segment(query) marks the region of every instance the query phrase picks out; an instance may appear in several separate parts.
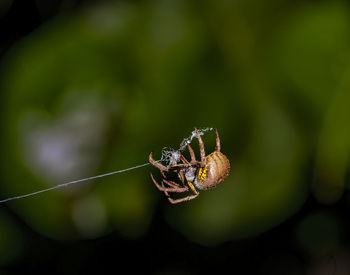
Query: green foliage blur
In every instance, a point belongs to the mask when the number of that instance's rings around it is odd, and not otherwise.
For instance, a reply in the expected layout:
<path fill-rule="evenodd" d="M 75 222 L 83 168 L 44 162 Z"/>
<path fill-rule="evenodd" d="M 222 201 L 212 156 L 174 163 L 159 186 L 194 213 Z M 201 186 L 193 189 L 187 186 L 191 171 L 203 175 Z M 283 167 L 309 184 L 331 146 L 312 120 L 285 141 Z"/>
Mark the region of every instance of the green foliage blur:
<path fill-rule="evenodd" d="M 126 239 L 136 239 L 146 234 L 156 207 L 164 207 L 165 220 L 176 230 L 194 242 L 209 245 L 255 236 L 272 228 L 295 214 L 311 193 L 321 204 L 331 204 L 339 200 L 347 186 L 345 181 L 350 150 L 350 17 L 348 4 L 341 1 L 187 1 L 155 1 L 135 2 L 131 1 L 97 4 L 76 13 L 55 17 L 12 47 L 1 62 L 1 166 L 0 191 L 3 198 L 35 191 L 65 182 L 130 167 L 147 162 L 151 150 L 158 159 L 164 146 L 175 148 L 197 127 L 213 127 L 219 130 L 223 151 L 232 163 L 229 177 L 215 189 L 203 192 L 195 200 L 175 206 L 165 203 L 166 197 L 155 188 L 149 176 L 149 171 L 159 176 L 158 171 L 151 166 L 79 184 L 7 204 L 23 221 L 40 234 L 56 240 L 95 239 L 117 230 Z M 338 241 L 338 226 L 332 219 L 310 217 L 310 221 L 304 221 L 297 230 L 296 237 L 308 253 L 314 253 L 314 245 L 326 238 L 310 239 L 309 229 L 331 223 L 326 244 Z M 0 209 L 0 258 L 6 262 L 21 250 L 21 236 L 11 221 Z M 203 137 L 208 154 L 215 148 L 215 132 L 207 132 Z M 194 140 L 193 147 L 199 157 L 198 142 Z M 3 232 L 11 232 L 4 239 Z"/>

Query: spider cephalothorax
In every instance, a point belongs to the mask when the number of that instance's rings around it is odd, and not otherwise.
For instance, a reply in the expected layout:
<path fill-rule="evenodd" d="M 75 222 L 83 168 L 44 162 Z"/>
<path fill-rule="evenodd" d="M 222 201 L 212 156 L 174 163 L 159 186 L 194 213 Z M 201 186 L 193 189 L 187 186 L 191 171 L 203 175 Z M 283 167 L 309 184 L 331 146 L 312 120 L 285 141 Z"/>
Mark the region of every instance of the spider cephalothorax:
<path fill-rule="evenodd" d="M 166 166 L 154 160 L 151 152 L 149 156 L 149 162 L 160 170 L 162 177 L 161 185 L 157 183 L 152 174 L 151 175 L 152 180 L 160 191 L 163 191 L 171 203 L 177 203 L 190 200 L 198 196 L 199 194 L 199 190 L 209 189 L 219 184 L 228 176 L 230 169 L 230 163 L 226 156 L 219 151 L 221 149 L 219 136 L 216 129 L 216 150 L 207 156 L 205 154 L 204 144 L 197 129 L 195 127 L 196 134 L 199 142 L 201 161 L 197 161 L 193 150 L 189 144 L 187 143 L 191 158 L 191 162 L 188 162 L 184 156 L 180 153 L 179 154 L 180 160 L 184 163 L 177 164 L 175 159 L 173 158 L 171 165 Z M 181 198 L 175 199 L 171 198 L 168 192 L 176 192 L 181 193 L 191 191 L 193 194 Z M 181 184 L 171 180 L 166 176 L 164 172 L 174 172 L 178 174 Z"/>

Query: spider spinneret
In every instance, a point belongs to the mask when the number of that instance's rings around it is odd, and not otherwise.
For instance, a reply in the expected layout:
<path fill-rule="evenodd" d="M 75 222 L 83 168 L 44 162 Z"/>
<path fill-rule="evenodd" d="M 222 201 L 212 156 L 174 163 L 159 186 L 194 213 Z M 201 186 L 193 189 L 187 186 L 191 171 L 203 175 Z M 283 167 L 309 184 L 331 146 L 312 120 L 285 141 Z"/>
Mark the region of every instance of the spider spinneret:
<path fill-rule="evenodd" d="M 201 161 L 196 160 L 194 152 L 188 142 L 187 145 L 191 158 L 190 162 L 179 152 L 181 163 L 177 165 L 177 161 L 173 158 L 170 165 L 166 166 L 154 160 L 152 151 L 149 156 L 149 161 L 151 164 L 159 169 L 162 176 L 162 180 L 161 185 L 157 183 L 152 174 L 150 174 L 153 181 L 156 186 L 160 191 L 164 192 L 168 199 L 172 203 L 177 203 L 190 200 L 196 198 L 199 194 L 199 190 L 205 190 L 214 187 L 223 181 L 228 176 L 230 169 L 230 163 L 226 156 L 221 151 L 220 138 L 216 129 L 216 150 L 207 156 L 205 154 L 204 143 L 197 129 L 195 127 L 196 134 L 198 139 L 200 151 Z M 177 199 L 172 198 L 169 194 L 169 192 L 183 193 L 188 191 L 192 192 L 194 194 Z M 173 172 L 177 174 L 181 182 L 181 184 L 174 182 L 167 177 L 164 172 Z"/>

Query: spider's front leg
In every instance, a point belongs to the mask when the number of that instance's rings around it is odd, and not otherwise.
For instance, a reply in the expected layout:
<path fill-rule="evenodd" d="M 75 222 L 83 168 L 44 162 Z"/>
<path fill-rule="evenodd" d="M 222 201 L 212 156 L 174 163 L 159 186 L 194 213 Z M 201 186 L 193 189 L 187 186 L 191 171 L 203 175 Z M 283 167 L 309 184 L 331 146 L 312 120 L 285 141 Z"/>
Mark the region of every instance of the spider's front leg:
<path fill-rule="evenodd" d="M 153 158 L 153 152 L 151 152 L 149 156 L 149 161 L 152 165 L 156 167 L 162 171 L 166 171 L 166 173 L 169 169 L 169 167 L 165 166 L 159 162 L 155 161 Z"/>

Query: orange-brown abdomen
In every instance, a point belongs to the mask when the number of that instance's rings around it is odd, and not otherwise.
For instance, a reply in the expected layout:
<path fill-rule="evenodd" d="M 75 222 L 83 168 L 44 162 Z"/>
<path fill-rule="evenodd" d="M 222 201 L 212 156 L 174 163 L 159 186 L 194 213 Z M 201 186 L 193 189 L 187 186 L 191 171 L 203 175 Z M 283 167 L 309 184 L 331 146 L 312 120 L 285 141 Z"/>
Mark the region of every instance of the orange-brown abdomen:
<path fill-rule="evenodd" d="M 200 189 L 206 189 L 211 188 L 222 182 L 228 175 L 230 170 L 230 163 L 226 156 L 220 152 L 216 151 L 206 156 L 205 160 L 206 164 L 205 167 L 199 169 L 197 177 L 196 186 Z"/>

